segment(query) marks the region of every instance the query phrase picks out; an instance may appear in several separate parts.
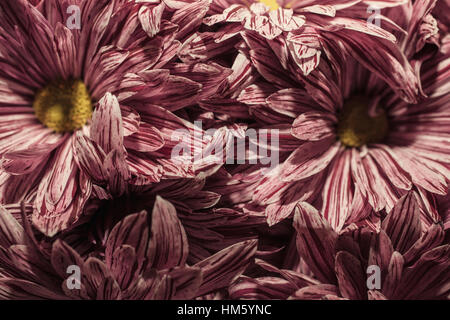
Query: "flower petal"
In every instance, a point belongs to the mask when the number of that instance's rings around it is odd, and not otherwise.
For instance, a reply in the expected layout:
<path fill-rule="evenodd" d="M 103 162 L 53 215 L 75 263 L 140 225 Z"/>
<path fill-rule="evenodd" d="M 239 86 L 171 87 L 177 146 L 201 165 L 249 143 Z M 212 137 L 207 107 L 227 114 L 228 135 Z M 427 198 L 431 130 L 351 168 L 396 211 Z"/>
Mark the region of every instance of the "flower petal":
<path fill-rule="evenodd" d="M 344 251 L 342 251 L 337 253 L 336 258 L 336 265 L 335 269 L 339 285 L 339 289 L 343 297 L 353 300 L 358 300 L 363 299 L 367 297 L 367 288 L 365 288 L 366 283 L 366 279 L 362 267 L 361 262 L 355 257 L 349 253 Z"/>
<path fill-rule="evenodd" d="M 36 227 L 48 236 L 52 236 L 61 231 L 69 227 L 78 220 L 82 213 L 83 208 L 91 193 L 92 183 L 83 172 L 78 169 L 73 156 L 72 139 L 67 139 L 57 150 L 54 155 L 39 186 L 34 205 L 33 222 Z"/>
<path fill-rule="evenodd" d="M 386 233 L 390 238 L 395 249 L 397 251 L 403 254 L 421 237 L 421 226 L 419 209 L 416 198 L 416 197 L 412 191 L 399 200 L 383 222 L 382 226 Z"/>
<path fill-rule="evenodd" d="M 152 152 L 156 151 L 160 149 L 164 146 L 164 139 L 158 129 L 146 123 L 141 123 L 138 131 L 131 135 L 127 136 L 124 140 L 124 144 L 126 148 L 132 149 L 141 152 Z"/>
<path fill-rule="evenodd" d="M 336 283 L 334 271 L 334 258 L 337 235 L 330 225 L 320 214 L 315 208 L 304 202 L 297 205 L 293 225 L 297 232 L 297 247 L 299 254 L 314 274 L 316 278 L 325 283 Z"/>
<path fill-rule="evenodd" d="M 103 150 L 107 154 L 113 150 L 123 151 L 123 142 L 124 132 L 120 107 L 117 98 L 110 93 L 106 93 L 104 97 L 99 102 L 92 116 L 92 122 L 90 130 L 90 135 L 93 141 L 95 141 Z"/>
<path fill-rule="evenodd" d="M 353 201 L 352 180 L 350 166 L 351 153 L 348 151 L 344 151 L 338 156 L 330 166 L 328 177 L 325 183 L 322 197 L 324 202 L 322 211 L 324 216 L 330 223 L 333 228 L 338 231 L 342 229 L 348 217 L 351 210 L 351 205 Z"/>
<path fill-rule="evenodd" d="M 256 252 L 257 246 L 257 240 L 248 240 L 226 248 L 208 258 L 197 263 L 194 267 L 201 268 L 203 275 L 203 282 L 199 291 L 199 295 L 202 295 L 224 287 L 229 286 L 233 279 L 241 275 L 250 264 Z"/>
<path fill-rule="evenodd" d="M 158 196 L 155 203 L 152 214 L 151 241 L 149 250 L 149 254 L 151 258 L 150 262 L 153 268 L 161 269 L 172 268 L 178 266 L 184 266 L 186 262 L 188 253 L 188 245 L 186 233 L 177 215 L 175 207 L 169 202 Z"/>

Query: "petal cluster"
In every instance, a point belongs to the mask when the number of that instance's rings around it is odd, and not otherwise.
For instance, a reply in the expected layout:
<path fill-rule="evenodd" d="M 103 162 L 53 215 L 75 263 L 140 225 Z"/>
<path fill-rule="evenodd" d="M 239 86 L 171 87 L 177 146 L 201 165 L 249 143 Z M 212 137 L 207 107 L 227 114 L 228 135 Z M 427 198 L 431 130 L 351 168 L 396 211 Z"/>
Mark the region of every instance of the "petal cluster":
<path fill-rule="evenodd" d="M 0 299 L 164 300 L 169 299 L 440 299 L 450 299 L 450 45 L 448 0 L 176 0 L 17 0 L 0 2 Z"/>

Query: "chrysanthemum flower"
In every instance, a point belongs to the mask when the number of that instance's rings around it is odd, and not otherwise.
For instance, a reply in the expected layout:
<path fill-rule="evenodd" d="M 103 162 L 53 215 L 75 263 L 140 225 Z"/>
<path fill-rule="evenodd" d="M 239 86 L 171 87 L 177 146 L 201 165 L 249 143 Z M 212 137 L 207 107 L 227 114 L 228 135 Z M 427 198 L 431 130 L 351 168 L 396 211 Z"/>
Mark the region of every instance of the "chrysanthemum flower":
<path fill-rule="evenodd" d="M 257 229 L 268 229 L 263 216 L 252 217 L 227 207 L 219 206 L 220 194 L 211 191 L 204 187 L 205 181 L 198 177 L 194 179 L 181 179 L 165 180 L 153 185 L 145 186 L 129 186 L 128 192 L 120 197 L 100 198 L 101 192 L 93 194 L 85 208 L 83 216 L 74 227 L 61 233 L 59 237 L 72 245 L 80 252 L 87 254 L 96 248 L 101 250 L 105 247 L 108 237 L 115 225 L 132 213 L 139 212 L 153 208 L 158 195 L 169 201 L 175 207 L 177 215 L 184 228 L 189 246 L 189 252 L 186 263 L 195 264 L 236 243 L 258 239 Z M 20 214 L 20 207 L 16 205 L 8 205 L 7 207 L 12 215 L 16 217 Z"/>
<path fill-rule="evenodd" d="M 240 242 L 254 240 L 258 240 L 258 231 L 268 229 L 262 216 L 252 216 L 224 205 L 220 201 L 221 195 L 215 191 L 211 191 L 211 187 L 204 187 L 205 181 L 200 179 L 188 179 L 190 180 L 167 181 L 161 182 L 152 189 L 142 195 L 141 199 L 147 198 L 147 204 L 153 197 L 149 195 L 157 193 L 169 201 L 175 206 L 179 218 L 185 229 L 190 249 L 187 263 L 194 264 L 230 246 Z"/>
<path fill-rule="evenodd" d="M 384 1 L 364 1 L 356 0 L 328 1 L 318 1 L 314 0 L 308 1 L 270 0 L 226 0 L 224 1 L 212 1 L 210 12 L 211 16 L 205 19 L 206 25 L 212 25 L 223 22 L 238 23 L 242 24 L 242 28 L 235 27 L 230 29 L 236 34 L 243 28 L 249 30 L 255 31 L 270 40 L 275 38 L 284 32 L 288 33 L 299 29 L 306 24 L 315 27 L 335 26 L 340 24 L 355 28 L 360 27 L 362 31 L 366 31 L 361 22 L 363 22 L 356 19 L 366 15 L 365 11 L 368 5 L 381 9 L 387 7 L 396 6 L 408 2 L 404 0 L 392 1 L 388 2 Z M 352 15 L 355 19 L 332 19 L 338 16 L 345 17 L 345 14 L 338 11 L 352 7 Z M 355 6 L 360 3 L 364 6 Z"/>
<path fill-rule="evenodd" d="M 210 293 L 229 285 L 232 280 L 243 272 L 251 261 L 256 251 L 257 240 L 244 241 L 229 247 L 191 266 L 186 265 L 189 249 L 185 231 L 178 217 L 175 209 L 168 201 L 157 198 L 151 215 L 145 211 L 127 216 L 118 222 L 108 234 L 103 249 L 91 251 L 88 256 L 80 254 L 61 238 L 38 241 L 29 226 L 25 221 L 24 228 L 1 206 L 0 227 L 0 299 L 104 299 L 108 300 L 123 299 L 139 300 L 156 299 L 190 299 Z M 75 267 L 79 270 L 79 279 L 71 278 Z"/>
<path fill-rule="evenodd" d="M 284 54 L 288 54 L 306 76 L 320 64 L 320 58 L 323 53 L 323 43 L 341 41 L 345 48 L 352 51 L 353 47 L 357 47 L 354 41 L 364 42 L 364 38 L 372 40 L 365 42 L 366 48 L 375 51 L 381 51 L 381 43 L 386 40 L 394 42 L 395 38 L 391 33 L 374 24 L 368 23 L 368 11 L 369 5 L 378 10 L 387 7 L 399 5 L 407 1 L 356 1 L 352 0 L 332 1 L 326 1 L 250 0 L 228 0 L 226 1 L 213 1 L 211 5 L 210 16 L 205 19 L 205 24 L 212 26 L 225 24 L 224 28 L 219 28 L 214 42 L 223 42 L 243 32 L 252 31 L 256 32 L 267 40 L 263 45 L 272 48 L 283 66 L 287 66 Z M 391 22 L 380 15 L 377 19 L 385 19 L 386 25 L 395 26 Z M 384 69 L 392 62 L 386 59 Z M 209 47 L 214 47 L 213 43 L 204 43 Z M 367 59 L 373 59 L 370 55 Z"/>
<path fill-rule="evenodd" d="M 23 200 L 34 203 L 33 223 L 43 232 L 50 236 L 74 223 L 78 219 L 95 183 L 107 187 L 111 193 L 118 195 L 124 192 L 126 183 L 149 184 L 165 178 L 193 176 L 194 172 L 190 165 L 175 164 L 170 160 L 171 150 L 177 142 L 171 141 L 172 132 L 178 129 L 193 129 L 191 124 L 170 113 L 195 103 L 201 91 L 202 85 L 217 74 L 217 67 L 213 71 L 208 65 L 195 67 L 201 70 L 197 75 L 199 83 L 178 74 L 181 66 L 177 65 L 176 75 L 170 74 L 173 66 L 170 62 L 179 49 L 181 40 L 199 25 L 207 9 L 203 2 L 184 2 L 183 8 L 172 8 L 163 3 L 136 3 L 124 0 L 110 1 L 81 0 L 68 11 L 71 1 L 46 0 L 29 2 L 24 0 L 10 2 L 2 2 L 0 6 L 0 152 L 2 168 L 0 175 L 0 199 L 2 204 L 15 203 Z"/>
<path fill-rule="evenodd" d="M 215 61 L 229 65 L 231 56 L 233 72 L 216 95 L 201 101 L 198 105 L 214 119 L 239 122 L 244 121 L 252 127 L 279 130 L 280 144 L 280 162 L 284 162 L 297 148 L 300 155 L 298 135 L 291 135 L 292 122 L 303 113 L 327 103 L 324 109 L 336 107 L 336 114 L 351 94 L 363 93 L 367 89 L 372 97 L 380 96 L 382 90 L 391 90 L 391 94 L 406 101 L 415 103 L 420 95 L 424 96 L 419 80 L 422 63 L 435 52 L 439 39 L 435 29 L 428 27 L 433 19 L 430 13 L 434 5 L 432 1 L 391 8 L 383 11 L 389 18 L 381 17 L 384 28 L 397 22 L 407 33 L 401 29 L 392 29 L 398 39 L 398 45 L 380 37 L 369 36 L 359 39 L 355 30 L 338 28 L 321 32 L 316 34 L 320 39 L 321 48 L 326 54 L 318 71 L 303 77 L 297 63 L 281 40 L 269 40 L 254 31 L 243 30 L 240 22 L 219 23 L 213 31 L 199 32 L 184 44 L 179 56 L 185 63 L 191 63 L 197 59 L 201 61 Z M 253 193 L 253 202 L 249 205 L 265 207 L 266 214 L 271 225 L 290 215 L 297 201 L 321 201 L 321 191 L 327 170 L 296 180 L 284 179 L 285 173 L 275 171 L 271 179 L 255 166 L 251 166 L 231 180 L 240 181 L 248 186 L 239 194 Z M 354 199 L 348 205 L 358 211 L 365 202 L 364 190 L 356 189 Z M 424 212 L 434 212 L 430 204 L 433 200 L 424 190 L 419 190 L 421 197 L 420 205 L 427 208 Z M 227 5 L 223 2 L 212 2 L 210 13 L 220 14 Z M 369 3 L 359 3 L 357 10 L 338 10 L 344 16 L 352 16 L 353 11 L 361 12 L 361 4 L 365 9 Z M 228 38 L 226 29 L 239 29 L 240 37 Z M 369 73 L 374 80 L 364 88 L 363 80 Z M 312 148 L 304 151 L 321 152 L 321 146 L 310 144 Z M 354 78 L 354 65 L 362 71 L 360 77 Z M 343 92 L 344 86 L 353 86 L 352 92 Z M 401 191 L 392 201 L 380 199 L 390 204 L 401 196 Z M 350 65 L 347 71 L 345 82 L 341 73 Z M 277 93 L 285 95 L 282 102 L 277 99 Z M 424 222 L 431 223 L 436 219 L 427 217 Z M 320 118 L 314 125 L 323 127 Z M 317 160 L 327 168 L 327 161 Z M 300 35 L 306 36 L 305 29 L 301 29 Z M 254 180 L 259 174 L 261 178 L 259 183 Z M 234 38 L 244 38 L 244 44 Z M 386 192 L 393 197 L 388 185 Z M 367 12 L 363 20 L 367 24 Z M 253 181 L 252 185 L 248 184 L 249 179 Z M 383 187 L 376 187 L 382 192 Z M 430 74 L 429 83 L 433 81 Z M 260 75 L 255 74 L 255 68 Z"/>
<path fill-rule="evenodd" d="M 316 209 L 307 203 L 300 203 L 296 209 L 294 224 L 297 234 L 296 239 L 298 254 L 306 264 L 307 274 L 293 270 L 279 269 L 260 260 L 256 262 L 262 268 L 279 276 L 252 279 L 245 276 L 230 289 L 233 298 L 271 298 L 282 299 L 290 297 L 292 299 L 411 299 L 447 299 L 449 292 L 450 244 L 444 242 L 444 232 L 442 224 L 435 224 L 425 231 L 421 228 L 419 208 L 415 196 L 410 193 L 399 200 L 391 213 L 384 219 L 378 232 L 368 227 L 350 228 L 338 234 Z M 373 278 L 374 270 L 380 271 L 376 275 L 378 279 Z"/>
<path fill-rule="evenodd" d="M 264 54 L 252 55 L 261 74 L 276 84 L 271 87 L 279 90 L 274 94 L 256 83 L 241 94 L 240 101 L 252 104 L 252 112 L 261 123 L 282 128 L 289 125 L 292 136 L 300 140 L 296 148 L 273 176 L 262 181 L 254 198 L 256 203 L 273 205 L 266 210 L 270 224 L 276 223 L 290 214 L 297 200 L 315 201 L 335 230 L 340 230 L 354 211 L 360 212 L 367 202 L 376 212 L 385 209 L 389 212 L 397 200 L 410 189 L 415 188 L 422 199 L 421 204 L 431 216 L 423 216 L 423 222 L 427 225 L 434 223 L 438 218 L 430 205 L 433 201 L 426 193 L 444 195 L 448 193 L 450 154 L 447 149 L 450 137 L 447 122 L 450 114 L 448 85 L 450 54 L 448 37 L 444 37 L 438 54 L 427 60 L 420 56 L 427 50 L 419 52 L 410 49 L 408 55 L 418 74 L 421 69 L 421 89 L 428 97 L 415 104 L 404 102 L 391 79 L 396 72 L 388 69 L 382 74 L 375 75 L 363 64 L 341 53 L 338 47 L 328 47 L 331 53 L 330 60 L 323 59 L 323 63 L 308 77 L 299 77 L 295 67 L 290 67 L 286 73 L 277 62 L 266 65 L 265 61 L 276 61 L 276 54 L 264 49 L 265 60 L 257 57 Z M 433 46 L 436 39 L 431 39 L 428 33 L 421 33 L 423 39 L 413 32 L 403 41 L 410 41 L 422 48 L 428 38 Z M 282 136 L 279 144 L 287 150 L 296 146 L 291 137 Z M 251 49 L 261 48 L 258 37 L 247 36 Z M 356 53 L 362 57 L 367 55 L 362 46 Z M 422 13 L 428 14 L 432 7 Z"/>

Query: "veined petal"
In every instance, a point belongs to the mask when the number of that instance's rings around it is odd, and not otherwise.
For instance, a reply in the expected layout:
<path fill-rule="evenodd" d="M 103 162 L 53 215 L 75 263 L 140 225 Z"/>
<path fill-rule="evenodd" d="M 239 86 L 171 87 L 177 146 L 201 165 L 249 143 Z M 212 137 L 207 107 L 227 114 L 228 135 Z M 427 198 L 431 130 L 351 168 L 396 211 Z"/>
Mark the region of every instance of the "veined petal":
<path fill-rule="evenodd" d="M 322 210 L 325 218 L 329 221 L 333 228 L 338 231 L 342 229 L 349 215 L 353 198 L 352 181 L 350 165 L 351 155 L 350 151 L 344 151 L 336 157 L 330 167 L 328 175 L 323 192 L 323 200 L 324 202 Z"/>
<path fill-rule="evenodd" d="M 366 282 L 361 263 L 358 259 L 349 253 L 344 251 L 342 251 L 337 253 L 336 258 L 336 265 L 335 269 L 339 285 L 339 289 L 343 297 L 350 299 L 357 300 L 363 299 L 367 297 L 366 288 L 365 289 Z"/>
<path fill-rule="evenodd" d="M 158 196 L 153 209 L 152 216 L 151 236 L 149 251 L 149 261 L 153 268 L 162 269 L 172 268 L 178 266 L 184 266 L 186 262 L 188 253 L 188 245 L 186 233 L 177 215 L 175 207 L 169 202 Z"/>
<path fill-rule="evenodd" d="M 332 114 L 328 113 L 310 112 L 306 112 L 299 116 L 294 122 L 292 126 L 292 134 L 296 137 L 301 140 L 315 141 L 325 139 L 334 136 L 335 132 L 334 125 L 337 121 L 336 117 Z"/>
<path fill-rule="evenodd" d="M 206 259 L 201 261 L 194 266 L 200 268 L 203 273 L 203 282 L 199 291 L 199 296 L 215 290 L 228 286 L 236 278 L 242 274 L 251 262 L 256 252 L 257 246 L 257 240 L 249 240 L 247 241 L 241 242 L 224 249 L 212 256 Z"/>
<path fill-rule="evenodd" d="M 334 271 L 334 263 L 335 247 L 337 239 L 337 233 L 332 229 L 330 225 L 314 207 L 306 203 L 300 203 L 297 206 L 294 218 L 294 227 L 297 232 L 297 247 L 300 256 L 304 259 L 308 266 L 314 274 L 321 282 L 328 283 L 336 283 Z"/>
<path fill-rule="evenodd" d="M 281 174 L 281 179 L 285 181 L 298 181 L 312 176 L 326 169 L 331 162 L 338 156 L 340 151 L 342 150 L 339 142 L 332 143 L 331 139 L 325 139 L 320 141 L 306 142 L 297 148 L 282 165 Z"/>
<path fill-rule="evenodd" d="M 395 249 L 397 251 L 404 254 L 421 236 L 421 229 L 419 208 L 417 202 L 416 197 L 412 191 L 399 200 L 383 222 L 382 227 L 390 238 Z"/>
<path fill-rule="evenodd" d="M 34 206 L 33 219 L 33 223 L 44 233 L 50 237 L 70 226 L 78 220 L 82 212 L 83 208 L 91 193 L 92 183 L 83 172 L 78 169 L 73 157 L 72 139 L 67 139 L 58 149 L 55 153 L 43 178 L 39 186 Z"/>
<path fill-rule="evenodd" d="M 123 151 L 123 138 L 124 134 L 120 107 L 117 98 L 108 92 L 99 102 L 92 116 L 92 122 L 90 130 L 90 136 L 103 150 L 107 154 L 113 150 Z"/>
<path fill-rule="evenodd" d="M 142 123 L 140 126 L 138 131 L 131 135 L 127 136 L 124 140 L 124 144 L 127 149 L 132 149 L 141 152 L 152 152 L 156 151 L 160 149 L 164 146 L 164 139 L 158 129 L 146 123 Z"/>

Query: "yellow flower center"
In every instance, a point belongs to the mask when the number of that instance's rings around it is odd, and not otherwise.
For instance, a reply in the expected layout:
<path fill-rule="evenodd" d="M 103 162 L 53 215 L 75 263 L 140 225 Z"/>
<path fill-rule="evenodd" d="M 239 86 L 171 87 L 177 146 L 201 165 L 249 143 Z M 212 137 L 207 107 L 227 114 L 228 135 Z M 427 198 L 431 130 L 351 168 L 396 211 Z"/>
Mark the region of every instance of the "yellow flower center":
<path fill-rule="evenodd" d="M 277 0 L 259 0 L 260 2 L 264 4 L 272 10 L 277 10 L 279 7 L 279 3 L 278 5 Z"/>
<path fill-rule="evenodd" d="M 337 134 L 341 142 L 348 147 L 359 147 L 371 143 L 377 143 L 383 141 L 388 133 L 388 120 L 384 110 L 378 115 L 373 117 L 368 113 L 369 100 L 363 96 L 355 96 L 345 102 L 343 109 L 339 115 L 338 119 Z"/>
<path fill-rule="evenodd" d="M 33 103 L 33 107 L 37 118 L 42 124 L 58 133 L 68 132 L 72 132 L 83 127 L 92 116 L 93 109 L 90 95 L 84 83 L 80 80 L 69 80 L 65 81 L 59 81 L 51 83 L 39 91 L 36 95 Z"/>

